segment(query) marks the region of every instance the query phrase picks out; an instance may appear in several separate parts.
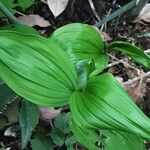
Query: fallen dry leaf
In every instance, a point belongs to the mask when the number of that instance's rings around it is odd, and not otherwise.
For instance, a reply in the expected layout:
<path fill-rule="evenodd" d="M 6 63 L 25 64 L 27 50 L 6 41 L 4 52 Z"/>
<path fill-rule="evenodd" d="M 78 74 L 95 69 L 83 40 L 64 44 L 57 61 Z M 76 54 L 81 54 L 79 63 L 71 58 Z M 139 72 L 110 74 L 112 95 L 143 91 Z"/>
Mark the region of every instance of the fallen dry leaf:
<path fill-rule="evenodd" d="M 150 23 L 150 3 L 149 3 L 147 4 L 146 4 L 143 8 L 135 21 L 136 22 L 140 22 L 141 20 L 146 22 L 149 23 Z"/>
<path fill-rule="evenodd" d="M 41 17 L 38 15 L 23 15 L 25 16 L 21 16 L 17 18 L 23 23 L 29 26 L 37 26 L 35 25 L 42 27 L 46 27 L 50 26 L 50 23 L 42 17 Z"/>
<path fill-rule="evenodd" d="M 66 8 L 69 1 L 70 0 L 47 0 L 47 1 L 49 8 L 55 17 L 59 16 L 65 9 Z"/>
<path fill-rule="evenodd" d="M 44 121 L 48 121 L 48 122 L 55 118 L 58 114 L 60 114 L 62 109 L 60 108 L 61 109 L 57 109 L 46 107 L 41 107 L 40 110 L 40 119 Z"/>
<path fill-rule="evenodd" d="M 127 92 L 132 98 L 136 103 L 140 103 L 141 102 L 144 95 L 145 95 L 146 89 L 146 83 L 143 79 L 140 84 L 140 81 L 138 81 L 135 83 L 133 83 L 135 84 L 129 87 L 126 87 Z"/>

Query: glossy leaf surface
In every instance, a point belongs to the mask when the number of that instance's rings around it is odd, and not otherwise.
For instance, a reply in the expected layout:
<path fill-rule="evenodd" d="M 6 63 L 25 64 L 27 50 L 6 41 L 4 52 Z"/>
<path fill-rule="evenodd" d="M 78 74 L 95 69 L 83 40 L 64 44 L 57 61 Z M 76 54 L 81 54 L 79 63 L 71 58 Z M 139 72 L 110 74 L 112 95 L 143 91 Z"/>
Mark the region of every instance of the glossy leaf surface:
<path fill-rule="evenodd" d="M 24 34 L 31 35 L 32 34 L 33 35 L 34 34 L 39 35 L 38 31 L 37 31 L 33 28 L 26 25 L 20 24 L 10 24 L 12 25 L 7 25 L 0 28 L 0 30 L 7 30 L 11 31 L 9 30 L 19 32 Z"/>
<path fill-rule="evenodd" d="M 73 132 L 77 140 L 86 147 L 90 150 L 101 150 L 99 149 L 106 150 L 117 150 L 115 149 L 122 150 L 144 150 L 144 143 L 142 139 L 138 136 L 137 135 L 124 132 L 116 131 L 112 130 L 100 130 L 98 135 L 95 129 L 88 129 L 83 127 L 83 128 L 79 126 L 72 120 L 71 119 L 70 125 L 71 129 Z"/>
<path fill-rule="evenodd" d="M 150 121 L 144 114 L 136 105 L 123 88 L 116 80 L 111 74 L 105 74 L 98 77 L 94 77 L 89 80 L 87 85 L 85 89 L 81 92 L 74 92 L 71 97 L 70 102 L 70 106 L 72 114 L 74 120 L 79 126 L 84 127 L 98 129 L 117 130 L 129 132 L 135 134 L 137 134 L 143 137 L 143 138 L 150 139 Z"/>
<path fill-rule="evenodd" d="M 126 54 L 130 57 L 136 62 L 150 69 L 150 57 L 146 54 L 145 54 L 143 50 L 140 49 L 140 48 L 126 42 L 118 41 L 114 41 L 116 42 L 113 42 L 109 45 L 107 49 L 108 51 L 112 50 L 116 51 L 120 51 Z"/>
<path fill-rule="evenodd" d="M 50 38 L 51 39 L 55 40 L 61 46 L 65 52 L 67 52 L 70 57 L 74 63 L 76 63 L 81 60 L 89 60 L 93 59 L 95 63 L 96 69 L 92 74 L 94 74 L 93 75 L 98 73 L 104 69 L 108 63 L 109 59 L 107 55 L 104 52 L 104 45 L 99 33 L 91 26 L 85 24 L 77 23 L 73 23 L 75 24 L 70 24 L 62 27 L 58 29 L 54 32 Z"/>
<path fill-rule="evenodd" d="M 76 87 L 76 83 L 77 77 L 74 66 L 71 61 L 62 49 L 58 46 L 52 41 L 46 39 L 39 36 L 30 36 L 24 35 L 14 32 L 4 31 L 0 31 L 0 75 L 3 80 L 17 93 L 26 99 L 34 103 L 42 105 L 55 106 L 61 106 L 67 104 L 70 96 L 72 92 Z"/>

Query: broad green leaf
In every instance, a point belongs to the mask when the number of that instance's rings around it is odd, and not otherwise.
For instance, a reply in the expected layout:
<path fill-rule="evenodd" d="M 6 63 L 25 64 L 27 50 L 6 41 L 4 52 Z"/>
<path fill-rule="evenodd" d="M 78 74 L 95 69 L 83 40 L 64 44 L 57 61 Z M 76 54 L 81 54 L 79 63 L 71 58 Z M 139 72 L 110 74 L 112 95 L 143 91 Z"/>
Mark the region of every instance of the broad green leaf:
<path fill-rule="evenodd" d="M 33 28 L 26 25 L 20 24 L 10 24 L 12 25 L 7 25 L 0 28 L 0 30 L 7 30 L 11 31 L 9 30 L 19 32 L 24 34 L 31 35 L 32 34 L 33 35 L 34 34 L 39 35 L 38 31 L 37 31 Z"/>
<path fill-rule="evenodd" d="M 143 112 L 139 109 L 123 88 L 116 80 L 112 75 L 108 73 L 97 77 L 90 78 L 86 87 L 82 92 L 77 91 L 72 94 L 70 101 L 70 106 L 72 114 L 74 120 L 78 125 L 82 127 L 83 126 L 90 128 L 95 128 L 111 130 L 117 130 L 129 132 L 135 134 L 137 134 L 143 137 L 143 138 L 150 139 L 150 119 L 146 117 Z"/>
<path fill-rule="evenodd" d="M 53 106 L 61 106 L 67 104 L 72 93 L 76 88 L 77 75 L 75 69 L 75 67 L 65 52 L 58 46 L 53 42 L 55 41 L 48 40 L 39 36 L 31 35 L 26 35 L 20 34 L 16 32 L 6 31 L 0 31 L 0 76 L 6 83 L 11 88 L 17 93 L 26 99 L 34 103 L 42 105 Z"/>
<path fill-rule="evenodd" d="M 51 35 L 50 39 L 57 41 L 57 42 L 70 57 L 74 63 L 76 63 L 81 60 L 85 60 L 85 59 L 89 61 L 92 59 L 93 59 L 95 63 L 96 69 L 92 74 L 94 75 L 98 73 L 104 69 L 108 63 L 109 59 L 107 55 L 104 52 L 104 45 L 102 39 L 97 31 L 91 26 L 85 24 L 77 23 L 73 23 L 75 24 L 70 24 L 62 27 L 58 29 Z"/>
<path fill-rule="evenodd" d="M 0 112 L 2 112 L 5 107 L 8 103 L 12 102 L 17 95 L 17 94 L 10 89 L 4 82 L 3 84 L 3 82 L 0 78 Z"/>
<path fill-rule="evenodd" d="M 22 132 L 21 133 L 22 145 L 22 149 L 24 149 L 28 143 L 32 134 L 32 132 L 35 128 L 39 120 L 39 111 L 38 106 L 34 104 L 24 100 L 23 99 L 21 108 L 20 113 L 20 124 Z"/>
<path fill-rule="evenodd" d="M 32 150 L 53 150 L 53 145 L 50 137 L 48 136 L 43 135 L 39 134 L 38 136 L 34 137 L 34 139 L 31 139 L 31 146 Z"/>
<path fill-rule="evenodd" d="M 117 149 L 122 150 L 145 150 L 144 142 L 142 138 L 139 136 L 138 135 L 129 133 L 112 130 L 113 131 L 108 131 L 104 130 L 103 132 L 106 136 L 107 137 L 104 142 L 104 146 L 105 148 L 103 149 L 108 150 L 116 150 L 116 148 L 117 146 Z"/>
<path fill-rule="evenodd" d="M 107 51 L 113 50 L 114 51 L 120 51 L 126 54 L 130 57 L 136 62 L 150 69 L 150 57 L 141 50 L 140 48 L 126 42 L 118 41 L 114 41 L 116 42 L 113 42 L 108 46 Z"/>
<path fill-rule="evenodd" d="M 75 121 L 72 119 L 70 121 L 70 127 L 75 136 L 76 140 L 80 143 L 86 147 L 88 147 L 89 150 L 98 150 L 98 148 L 95 144 L 95 142 L 103 140 L 102 139 L 102 138 L 94 133 L 92 130 L 82 127 L 77 125 Z"/>
<path fill-rule="evenodd" d="M 100 130 L 101 134 L 99 136 L 96 132 L 96 129 L 89 129 L 82 127 L 78 126 L 73 120 L 71 120 L 70 125 L 71 129 L 73 132 L 78 142 L 79 142 L 90 150 L 97 150 L 101 149 L 106 150 L 116 150 L 116 148 L 119 150 L 145 150 L 144 147 L 144 143 L 142 139 L 138 136 L 137 135 L 124 132 L 117 131 L 113 130 Z"/>

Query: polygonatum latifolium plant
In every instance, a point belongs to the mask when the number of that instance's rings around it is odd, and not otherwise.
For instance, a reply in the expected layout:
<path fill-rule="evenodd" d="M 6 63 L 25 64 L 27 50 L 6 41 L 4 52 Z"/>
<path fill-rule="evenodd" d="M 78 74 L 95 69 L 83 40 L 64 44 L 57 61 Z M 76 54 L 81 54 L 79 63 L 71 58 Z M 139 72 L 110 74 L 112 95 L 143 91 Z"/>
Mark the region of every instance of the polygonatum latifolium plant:
<path fill-rule="evenodd" d="M 91 75 L 100 73 L 106 66 L 107 65 L 109 61 L 109 56 L 108 58 L 107 52 L 112 51 L 120 51 L 125 54 L 132 58 L 133 60 L 142 65 L 150 69 L 150 59 L 148 55 L 144 53 L 141 49 L 129 43 L 121 41 L 115 41 L 111 43 L 107 46 L 109 47 L 104 48 L 104 44 L 100 35 L 95 29 L 94 27 L 85 24 L 75 23 L 74 24 L 70 24 L 57 29 L 54 32 L 49 38 L 55 40 L 70 57 L 74 63 L 79 62 L 77 61 L 85 59 L 89 60 L 93 59 L 95 63 L 96 68 Z"/>
<path fill-rule="evenodd" d="M 150 121 L 136 105 L 113 75 L 109 73 L 98 75 L 97 74 L 103 70 L 108 62 L 109 59 L 107 53 L 111 50 L 118 50 L 124 52 L 132 58 L 138 63 L 149 68 L 150 58 L 143 51 L 136 47 L 122 41 L 122 48 L 120 42 L 114 42 L 104 49 L 102 40 L 96 30 L 92 26 L 81 24 L 71 24 L 56 30 L 51 37 L 47 39 L 38 35 L 29 35 L 15 31 L 1 30 L 0 33 L 0 76 L 6 84 L 18 94 L 30 102 L 46 106 L 59 107 L 69 104 L 71 113 L 70 118 L 70 127 L 78 141 L 86 147 L 92 150 L 102 149 L 109 150 L 115 150 L 117 145 L 122 150 L 144 150 L 143 141 L 145 139 L 150 140 Z M 138 144 L 131 144 L 130 138 Z M 97 131 L 104 134 L 98 134 Z"/>

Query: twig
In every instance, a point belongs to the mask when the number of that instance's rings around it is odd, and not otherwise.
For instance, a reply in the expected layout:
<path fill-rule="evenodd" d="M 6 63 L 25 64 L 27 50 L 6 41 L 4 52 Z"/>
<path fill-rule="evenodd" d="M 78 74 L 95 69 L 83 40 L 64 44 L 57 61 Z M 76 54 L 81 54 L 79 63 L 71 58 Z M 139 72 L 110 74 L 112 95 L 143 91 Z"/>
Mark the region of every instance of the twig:
<path fill-rule="evenodd" d="M 114 56 L 110 54 L 108 54 L 109 56 L 116 60 L 120 63 L 122 63 L 126 66 L 131 68 L 137 71 L 138 71 L 138 69 L 130 65 L 126 62 L 125 62 L 122 60 L 120 60 Z"/>
<path fill-rule="evenodd" d="M 16 10 L 16 13 L 22 16 L 26 16 L 26 15 Z"/>
<path fill-rule="evenodd" d="M 141 76 L 137 76 L 139 77 L 136 77 L 123 83 L 123 85 L 126 85 L 124 86 L 128 85 L 132 84 L 132 83 L 137 81 L 141 79 Z M 144 73 L 142 74 L 142 78 L 150 77 L 150 71 L 146 73 Z"/>
<path fill-rule="evenodd" d="M 131 9 L 136 6 L 136 0 L 132 0 L 132 1 L 120 8 L 113 13 L 112 13 L 108 16 L 107 16 L 103 19 L 96 23 L 95 26 L 99 27 L 103 24 L 110 21 L 115 18 L 121 15 L 127 11 Z"/>
<path fill-rule="evenodd" d="M 119 60 L 118 60 L 114 62 L 107 65 L 107 68 L 114 66 L 118 64 L 123 63 L 123 59 Z M 150 49 L 146 50 L 144 52 L 148 54 L 150 53 Z"/>
<path fill-rule="evenodd" d="M 102 21 L 101 20 L 95 9 L 94 5 L 92 1 L 93 0 L 88 0 L 91 8 L 95 16 L 98 20 L 98 21 Z"/>
<path fill-rule="evenodd" d="M 9 20 L 13 22 L 13 23 L 22 24 L 9 10 L 5 7 L 1 1 L 0 2 L 0 10 L 3 14 L 9 18 Z"/>
<path fill-rule="evenodd" d="M 101 30 L 103 30 L 104 26 L 106 31 L 107 23 L 106 21 L 101 27 L 100 31 Z M 106 16 L 109 16 L 112 11 L 112 8 L 110 8 Z M 116 0 L 113 0 L 112 4 L 113 6 L 116 2 Z"/>

